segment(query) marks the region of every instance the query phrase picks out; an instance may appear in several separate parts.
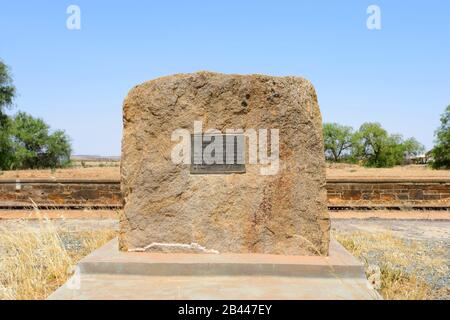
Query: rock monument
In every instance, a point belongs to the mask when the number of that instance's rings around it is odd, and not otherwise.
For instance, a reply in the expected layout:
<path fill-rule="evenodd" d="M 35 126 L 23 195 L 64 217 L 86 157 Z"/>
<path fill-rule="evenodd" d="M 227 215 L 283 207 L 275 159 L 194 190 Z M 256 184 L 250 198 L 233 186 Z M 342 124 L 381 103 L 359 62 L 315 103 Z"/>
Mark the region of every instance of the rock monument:
<path fill-rule="evenodd" d="M 120 248 L 124 251 L 212 252 L 229 253 L 260 253 L 286 255 L 327 255 L 329 240 L 329 219 L 326 206 L 325 173 L 321 116 L 314 87 L 309 81 L 298 77 L 276 77 L 261 75 L 229 75 L 207 72 L 180 74 L 161 78 L 146 82 L 133 88 L 124 101 L 121 177 L 124 200 L 124 213 L 121 219 Z M 226 132 L 242 132 L 243 141 L 237 151 L 244 161 L 239 164 L 226 162 L 221 149 L 217 148 L 215 152 L 223 163 L 192 163 L 195 142 L 200 143 L 200 158 L 213 139 L 207 137 L 215 133 L 216 140 L 226 140 Z M 173 152 L 184 138 L 179 132 L 190 133 L 193 137 L 184 141 L 187 151 L 193 151 L 183 159 L 192 161 L 174 161 Z"/>
<path fill-rule="evenodd" d="M 121 171 L 124 211 L 121 217 L 120 236 L 81 260 L 78 265 L 78 272 L 48 299 L 374 299 L 379 299 L 377 292 L 370 287 L 365 276 L 364 266 L 335 241 L 329 238 L 329 219 L 326 206 L 325 173 L 321 117 L 314 88 L 307 80 L 296 77 L 274 77 L 259 75 L 228 75 L 206 72 L 163 77 L 132 88 L 124 103 Z"/>

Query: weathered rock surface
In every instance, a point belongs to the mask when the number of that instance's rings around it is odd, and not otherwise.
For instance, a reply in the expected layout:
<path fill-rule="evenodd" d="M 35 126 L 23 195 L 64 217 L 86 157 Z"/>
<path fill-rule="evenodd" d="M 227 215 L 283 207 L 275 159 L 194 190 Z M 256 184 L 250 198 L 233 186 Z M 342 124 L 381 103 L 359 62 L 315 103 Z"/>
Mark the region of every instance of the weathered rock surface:
<path fill-rule="evenodd" d="M 329 232 L 329 219 L 326 206 L 325 169 L 322 134 L 322 121 L 315 90 L 309 81 L 296 77 L 275 77 L 260 75 L 228 75 L 205 72 L 191 74 L 180 74 L 149 81 L 133 88 L 129 93 L 124 103 L 121 175 L 125 206 L 121 222 L 120 245 L 122 250 L 141 250 L 145 248 L 168 246 L 172 249 L 179 247 L 181 252 L 192 244 L 205 249 L 225 253 L 264 253 L 294 255 L 328 254 Z M 209 175 L 191 175 L 188 165 L 171 163 L 171 150 L 176 143 L 171 141 L 171 134 L 177 127 L 193 131 L 193 122 L 203 120 L 203 130 L 214 128 L 223 131 L 234 128 L 280 129 L 280 169 L 277 175 L 260 175 L 260 164 L 251 165 L 246 164 L 246 174 Z"/>

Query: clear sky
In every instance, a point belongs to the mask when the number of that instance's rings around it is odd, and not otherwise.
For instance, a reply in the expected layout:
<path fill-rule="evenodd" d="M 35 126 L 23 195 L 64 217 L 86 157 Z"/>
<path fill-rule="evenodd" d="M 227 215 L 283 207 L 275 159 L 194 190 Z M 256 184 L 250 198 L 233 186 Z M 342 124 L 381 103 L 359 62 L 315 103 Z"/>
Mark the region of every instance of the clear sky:
<path fill-rule="evenodd" d="M 168 74 L 206 70 L 227 73 L 256 73 L 303 76 L 312 81 L 317 90 L 324 121 L 340 123 L 357 127 L 367 121 L 378 121 L 390 132 L 415 137 L 429 148 L 433 145 L 433 134 L 439 123 L 439 116 L 450 102 L 450 0 L 398 1 L 365 0 L 241 1 L 104 1 L 98 0 L 44 1 L 0 0 L 0 58 L 11 67 L 19 95 L 16 108 L 43 118 L 54 128 L 64 129 L 72 138 L 75 154 L 120 155 L 122 102 L 130 88 L 139 83 Z M 81 30 L 70 30 L 66 28 L 67 8 L 72 3 L 81 8 Z M 381 8 L 381 30 L 370 30 L 366 27 L 367 9 L 373 3 Z"/>

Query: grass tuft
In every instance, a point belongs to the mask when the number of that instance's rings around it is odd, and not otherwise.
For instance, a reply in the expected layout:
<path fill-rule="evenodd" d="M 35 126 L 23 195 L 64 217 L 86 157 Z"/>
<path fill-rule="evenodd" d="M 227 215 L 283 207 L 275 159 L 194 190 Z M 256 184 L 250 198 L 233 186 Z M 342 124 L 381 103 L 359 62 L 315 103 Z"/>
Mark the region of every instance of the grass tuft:
<path fill-rule="evenodd" d="M 436 287 L 431 284 L 438 278 L 448 278 L 448 262 L 440 249 L 428 249 L 418 241 L 407 240 L 393 236 L 391 233 L 378 233 L 364 232 L 340 233 L 334 230 L 333 235 L 342 245 L 365 264 L 368 279 L 386 300 L 414 300 L 437 299 L 449 299 L 449 286 Z M 379 281 L 371 281 L 375 278 L 373 270 L 377 270 Z M 434 279 L 427 278 L 423 274 L 432 274 Z"/>
<path fill-rule="evenodd" d="M 39 222 L 39 228 L 34 228 L 29 226 L 26 221 L 18 221 L 19 226 L 12 231 L 0 226 L 0 299 L 44 299 L 60 286 L 71 276 L 70 272 L 80 259 L 116 236 L 116 232 L 111 230 L 98 230 L 90 232 L 66 233 L 56 228 L 49 219 L 41 218 Z M 71 242 L 77 244 L 71 246 Z"/>

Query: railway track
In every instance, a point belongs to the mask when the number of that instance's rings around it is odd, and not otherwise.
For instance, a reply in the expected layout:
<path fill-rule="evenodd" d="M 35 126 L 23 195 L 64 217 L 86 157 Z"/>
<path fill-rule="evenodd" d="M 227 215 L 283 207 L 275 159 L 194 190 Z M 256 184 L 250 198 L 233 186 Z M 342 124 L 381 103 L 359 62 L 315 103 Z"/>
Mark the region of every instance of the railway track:
<path fill-rule="evenodd" d="M 429 204 L 413 205 L 409 204 L 405 205 L 390 204 L 376 205 L 370 205 L 366 204 L 362 205 L 358 204 L 352 205 L 353 204 L 339 205 L 329 204 L 327 210 L 336 212 L 343 211 L 374 211 L 378 210 L 393 211 L 450 211 L 450 205 L 437 205 Z M 0 210 L 31 210 L 35 209 L 42 210 L 120 210 L 124 207 L 120 205 L 110 204 L 112 205 L 104 204 L 92 204 L 94 205 L 86 204 L 36 204 L 0 203 Z"/>
<path fill-rule="evenodd" d="M 421 179 L 408 179 L 410 180 L 386 178 L 370 179 L 342 178 L 338 179 L 328 179 L 326 185 L 328 201 L 328 210 L 332 212 L 358 211 L 363 212 L 373 212 L 378 210 L 395 212 L 396 211 L 435 211 L 446 212 L 450 211 L 450 179 L 445 178 Z M 55 180 L 49 179 L 21 179 L 0 180 L 0 210 L 28 210 L 36 208 L 40 210 L 121 210 L 123 201 L 119 180 L 94 179 L 90 180 L 68 179 Z"/>

